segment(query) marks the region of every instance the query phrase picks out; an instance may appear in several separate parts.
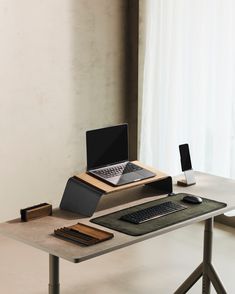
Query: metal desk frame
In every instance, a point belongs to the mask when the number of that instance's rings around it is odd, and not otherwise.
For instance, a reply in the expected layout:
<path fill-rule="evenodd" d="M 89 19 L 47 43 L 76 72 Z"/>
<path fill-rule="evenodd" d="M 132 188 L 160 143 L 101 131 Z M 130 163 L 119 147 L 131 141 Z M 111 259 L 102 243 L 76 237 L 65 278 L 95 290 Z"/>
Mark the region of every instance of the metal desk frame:
<path fill-rule="evenodd" d="M 213 229 L 213 218 L 210 218 L 205 221 L 204 236 L 203 261 L 184 282 L 175 292 L 175 294 L 180 294 L 187 293 L 192 286 L 202 277 L 202 294 L 209 294 L 210 292 L 211 281 L 216 291 L 220 294 L 225 294 L 227 293 L 214 268 L 211 262 L 212 260 L 212 251 Z"/>

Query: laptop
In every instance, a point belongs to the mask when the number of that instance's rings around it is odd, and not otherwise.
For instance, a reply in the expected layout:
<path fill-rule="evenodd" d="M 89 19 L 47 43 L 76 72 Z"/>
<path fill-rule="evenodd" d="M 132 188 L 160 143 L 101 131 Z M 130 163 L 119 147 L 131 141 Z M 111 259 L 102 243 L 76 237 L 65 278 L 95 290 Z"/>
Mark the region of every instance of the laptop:
<path fill-rule="evenodd" d="M 87 173 L 113 186 L 119 186 L 138 181 L 155 176 L 156 174 L 129 161 L 128 154 L 128 123 L 115 126 L 86 131 L 87 164 Z"/>

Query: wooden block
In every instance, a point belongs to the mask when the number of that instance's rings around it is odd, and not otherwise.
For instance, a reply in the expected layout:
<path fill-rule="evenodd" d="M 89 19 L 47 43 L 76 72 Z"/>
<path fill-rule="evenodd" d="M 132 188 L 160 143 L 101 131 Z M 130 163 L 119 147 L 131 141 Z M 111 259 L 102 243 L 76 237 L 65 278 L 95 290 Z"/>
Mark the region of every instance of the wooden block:
<path fill-rule="evenodd" d="M 107 240 L 113 237 L 113 234 L 96 228 L 86 225 L 79 223 L 78 224 L 68 227 L 71 228 L 88 235 L 93 237 L 101 241 Z"/>
<path fill-rule="evenodd" d="M 30 207 L 25 208 L 20 210 L 21 216 L 21 220 L 24 221 L 28 221 L 32 219 L 38 218 L 50 215 L 52 215 L 52 205 L 51 205 L 47 203 L 44 203 Z"/>
<path fill-rule="evenodd" d="M 186 180 L 178 180 L 177 183 L 178 186 L 186 187 L 191 186 L 196 184 L 197 183 L 187 184 Z"/>

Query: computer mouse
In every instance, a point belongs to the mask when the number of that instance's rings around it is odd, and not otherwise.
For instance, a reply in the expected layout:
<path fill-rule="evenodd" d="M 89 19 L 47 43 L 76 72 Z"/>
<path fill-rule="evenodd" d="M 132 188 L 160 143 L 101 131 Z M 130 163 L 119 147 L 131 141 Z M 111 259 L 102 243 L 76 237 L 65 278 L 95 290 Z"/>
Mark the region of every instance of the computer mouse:
<path fill-rule="evenodd" d="M 182 200 L 185 202 L 195 204 L 201 204 L 202 202 L 202 198 L 198 196 L 192 195 L 188 195 L 184 196 Z"/>

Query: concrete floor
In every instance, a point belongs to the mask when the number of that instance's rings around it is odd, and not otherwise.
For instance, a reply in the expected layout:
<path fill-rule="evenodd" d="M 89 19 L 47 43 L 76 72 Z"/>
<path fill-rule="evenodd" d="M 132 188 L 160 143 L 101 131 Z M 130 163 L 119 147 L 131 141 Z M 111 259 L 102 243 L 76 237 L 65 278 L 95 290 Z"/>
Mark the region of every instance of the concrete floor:
<path fill-rule="evenodd" d="M 179 285 L 194 269 L 202 260 L 203 223 L 192 225 L 153 239 L 119 250 L 80 264 L 73 264 L 67 261 L 61 260 L 60 280 L 61 284 L 61 294 L 135 294 L 171 294 Z M 48 255 L 38 250 L 10 239 L 4 237 L 0 237 L 0 275 L 1 279 L 0 286 L 0 293 L 13 294 L 46 294 L 48 286 Z M 215 224 L 213 254 L 213 263 L 226 288 L 228 293 L 235 293 L 234 267 L 235 265 L 235 229 L 219 224 Z M 201 293 L 201 282 L 199 281 L 188 293 L 196 294 Z M 212 293 L 216 293 L 213 288 Z"/>

